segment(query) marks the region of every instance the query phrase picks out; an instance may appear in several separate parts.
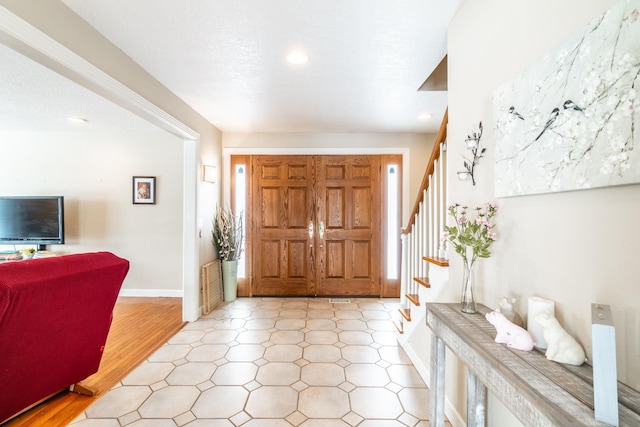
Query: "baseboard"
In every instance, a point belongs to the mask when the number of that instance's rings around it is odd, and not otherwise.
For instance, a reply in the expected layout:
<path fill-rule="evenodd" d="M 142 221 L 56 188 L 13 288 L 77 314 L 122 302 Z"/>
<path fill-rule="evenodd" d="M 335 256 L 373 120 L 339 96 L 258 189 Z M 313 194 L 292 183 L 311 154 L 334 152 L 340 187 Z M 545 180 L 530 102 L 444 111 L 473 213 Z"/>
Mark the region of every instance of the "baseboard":
<path fill-rule="evenodd" d="M 174 297 L 183 298 L 183 290 L 174 290 L 152 289 L 121 289 L 119 295 L 119 296 L 124 297 Z"/>
<path fill-rule="evenodd" d="M 467 427 L 465 420 L 462 416 L 451 403 L 449 399 L 445 398 L 445 415 L 453 427 Z"/>
<path fill-rule="evenodd" d="M 430 368 L 424 364 L 423 360 L 417 354 L 409 343 L 408 340 L 402 347 L 423 380 L 427 386 L 430 384 Z"/>

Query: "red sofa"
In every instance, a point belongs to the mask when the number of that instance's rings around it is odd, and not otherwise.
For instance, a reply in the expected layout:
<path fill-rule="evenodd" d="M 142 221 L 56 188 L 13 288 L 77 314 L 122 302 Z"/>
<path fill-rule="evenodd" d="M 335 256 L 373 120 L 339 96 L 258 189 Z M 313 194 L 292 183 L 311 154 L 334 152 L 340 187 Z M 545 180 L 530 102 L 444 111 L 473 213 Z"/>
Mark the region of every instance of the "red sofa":
<path fill-rule="evenodd" d="M 25 409 L 97 372 L 111 323 L 113 309 L 122 284 L 129 269 L 129 262 L 109 252 L 95 252 L 21 261 L 0 262 L 0 424 Z"/>

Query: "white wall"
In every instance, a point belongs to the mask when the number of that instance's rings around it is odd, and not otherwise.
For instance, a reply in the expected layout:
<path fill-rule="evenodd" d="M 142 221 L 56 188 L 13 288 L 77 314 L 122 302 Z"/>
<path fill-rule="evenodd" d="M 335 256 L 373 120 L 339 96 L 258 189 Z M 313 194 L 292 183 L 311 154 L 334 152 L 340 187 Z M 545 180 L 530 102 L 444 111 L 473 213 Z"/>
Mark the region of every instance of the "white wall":
<path fill-rule="evenodd" d="M 255 153 L 260 153 L 265 149 L 282 149 L 281 153 L 286 153 L 290 150 L 308 149 L 318 154 L 344 154 L 345 150 L 359 153 L 363 150 L 389 149 L 398 148 L 397 154 L 407 150 L 409 159 L 404 159 L 405 168 L 409 167 L 409 188 L 404 191 L 407 196 L 403 206 L 403 224 L 406 224 L 408 216 L 424 174 L 426 164 L 429 158 L 437 134 L 415 133 L 271 133 L 224 133 L 222 141 L 223 150 L 241 149 L 245 152 L 251 152 L 253 148 Z"/>
<path fill-rule="evenodd" d="M 515 2 L 504 0 L 468 0 L 462 4 L 449 29 L 449 122 L 450 200 L 474 205 L 492 200 L 499 204 L 499 212 L 496 218 L 498 238 L 491 259 L 480 260 L 477 277 L 479 301 L 493 308 L 502 294 L 517 297 L 519 313 L 526 314 L 526 299 L 534 295 L 556 300 L 556 316 L 569 332 L 573 334 L 591 355 L 591 328 L 590 304 L 596 302 L 611 305 L 616 325 L 619 379 L 636 388 L 640 388 L 640 286 L 640 266 L 636 248 L 640 239 L 640 185 L 636 185 L 551 194 L 495 199 L 493 187 L 493 141 L 492 92 L 559 45 L 614 4 L 613 0 Z M 469 126 L 481 120 L 486 124 L 482 143 L 489 149 L 477 169 L 477 185 L 473 188 L 470 182 L 460 182 L 454 177 Z M 453 365 L 448 371 L 447 395 L 460 413 L 464 413 L 462 369 Z M 457 301 L 461 278 L 460 259 L 454 253 L 451 257 L 451 285 L 443 297 L 447 301 Z M 491 425 L 516 425 L 502 410 L 492 406 L 489 415 Z"/>
<path fill-rule="evenodd" d="M 216 255 L 212 242 L 212 231 L 213 225 L 212 220 L 214 216 L 216 207 L 221 202 L 221 196 L 220 192 L 222 179 L 221 173 L 222 169 L 222 160 L 220 144 L 208 141 L 201 143 L 200 156 L 199 184 L 198 207 L 199 258 L 199 264 L 203 265 L 214 259 Z M 215 183 L 202 182 L 202 165 L 211 165 L 216 167 L 217 175 L 215 179 Z"/>
<path fill-rule="evenodd" d="M 0 168 L 3 178 L 2 195 L 61 195 L 65 197 L 65 245 L 51 245 L 50 250 L 61 253 L 74 253 L 106 250 L 129 260 L 132 266 L 123 286 L 123 290 L 136 290 L 142 293 L 182 296 L 182 182 L 183 178 L 182 159 L 182 140 L 163 131 L 144 133 L 4 133 L 0 134 Z M 156 205 L 132 205 L 132 177 L 134 176 L 156 176 Z"/>

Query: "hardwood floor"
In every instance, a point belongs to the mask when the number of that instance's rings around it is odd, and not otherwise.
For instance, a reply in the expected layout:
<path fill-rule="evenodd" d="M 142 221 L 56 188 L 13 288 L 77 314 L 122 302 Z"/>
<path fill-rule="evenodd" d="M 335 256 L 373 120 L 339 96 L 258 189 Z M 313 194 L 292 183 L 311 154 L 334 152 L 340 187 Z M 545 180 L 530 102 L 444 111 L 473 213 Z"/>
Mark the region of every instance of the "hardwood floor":
<path fill-rule="evenodd" d="M 97 399 L 115 385 L 132 370 L 179 331 L 185 324 L 182 320 L 182 298 L 152 298 L 120 297 L 117 302 L 114 311 L 114 316 L 99 371 L 82 382 L 83 385 L 97 389 L 99 393 L 93 397 L 85 396 L 65 391 L 46 401 L 4 424 L 3 427 L 32 427 L 41 426 L 54 427 L 67 425 Z"/>

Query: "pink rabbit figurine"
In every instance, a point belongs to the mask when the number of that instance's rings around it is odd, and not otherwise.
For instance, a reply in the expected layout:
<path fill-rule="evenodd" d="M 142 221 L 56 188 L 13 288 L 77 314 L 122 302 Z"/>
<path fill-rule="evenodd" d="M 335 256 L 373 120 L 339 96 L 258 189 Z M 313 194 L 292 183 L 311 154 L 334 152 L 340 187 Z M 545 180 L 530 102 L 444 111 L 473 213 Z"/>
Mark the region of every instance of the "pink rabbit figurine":
<path fill-rule="evenodd" d="M 512 348 L 525 351 L 531 351 L 534 347 L 534 343 L 532 338 L 528 331 L 510 321 L 501 313 L 497 311 L 493 311 L 486 314 L 487 320 L 497 329 L 497 334 L 494 341 L 498 343 L 503 343 Z"/>

